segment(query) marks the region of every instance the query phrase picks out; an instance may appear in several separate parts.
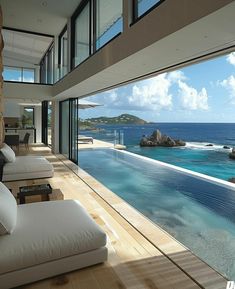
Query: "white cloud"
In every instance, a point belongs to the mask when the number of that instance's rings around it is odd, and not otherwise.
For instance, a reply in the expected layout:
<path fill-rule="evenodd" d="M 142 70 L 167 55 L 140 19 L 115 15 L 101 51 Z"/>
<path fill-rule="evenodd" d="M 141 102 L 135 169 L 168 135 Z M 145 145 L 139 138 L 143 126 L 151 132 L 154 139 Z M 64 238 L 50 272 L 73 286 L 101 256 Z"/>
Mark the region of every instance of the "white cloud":
<path fill-rule="evenodd" d="M 220 82 L 220 85 L 224 87 L 229 91 L 230 97 L 230 104 L 235 105 L 235 76 L 233 75 L 229 76 L 226 80 L 225 78 L 224 80 Z"/>
<path fill-rule="evenodd" d="M 185 81 L 187 79 L 183 72 L 179 70 L 178 70 L 168 73 L 168 78 L 172 83 L 176 83 L 180 80 Z"/>
<path fill-rule="evenodd" d="M 153 111 L 157 113 L 163 109 L 170 110 L 173 106 L 171 93 L 169 91 L 172 85 L 176 83 L 181 79 L 186 79 L 181 71 L 174 71 L 176 72 L 164 73 L 162 74 L 147 80 L 140 81 L 135 84 L 131 84 L 125 87 L 114 89 L 110 91 L 91 97 L 91 101 L 95 101 L 104 104 L 105 107 L 115 109 L 122 109 L 133 111 Z"/>
<path fill-rule="evenodd" d="M 172 96 L 169 92 L 169 89 L 172 83 L 168 77 L 167 73 L 165 73 L 150 79 L 145 80 L 133 86 L 132 93 L 127 99 L 128 104 L 134 109 L 142 109 L 158 111 L 162 109 L 171 109 L 172 105 Z"/>
<path fill-rule="evenodd" d="M 194 88 L 190 86 L 184 82 L 180 80 L 178 82 L 179 88 L 179 92 L 182 108 L 188 110 L 208 110 L 209 108 L 208 101 L 208 97 L 206 89 L 204 88 L 203 87 L 201 91 L 198 91 Z"/>
<path fill-rule="evenodd" d="M 235 52 L 230 53 L 227 57 L 227 61 L 231 64 L 235 66 Z"/>
<path fill-rule="evenodd" d="M 198 92 L 195 88 L 188 86 L 186 83 L 187 78 L 182 71 L 179 70 L 168 73 L 164 73 L 150 79 L 140 81 L 134 84 L 131 84 L 125 87 L 119 88 L 103 93 L 91 98 L 91 101 L 99 102 L 107 108 L 134 111 L 151 111 L 156 114 L 163 110 L 171 110 L 173 107 L 173 96 L 172 94 L 174 90 L 171 90 L 173 86 L 179 87 L 181 104 L 183 108 L 187 110 L 208 110 L 208 99 L 207 92 L 205 88 Z"/>

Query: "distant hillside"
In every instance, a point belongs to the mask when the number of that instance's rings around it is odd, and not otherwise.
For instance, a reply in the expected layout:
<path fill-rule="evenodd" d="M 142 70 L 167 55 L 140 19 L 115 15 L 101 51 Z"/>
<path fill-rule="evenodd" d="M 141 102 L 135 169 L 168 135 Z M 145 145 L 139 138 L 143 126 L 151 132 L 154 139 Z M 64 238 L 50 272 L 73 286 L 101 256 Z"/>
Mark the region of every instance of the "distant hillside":
<path fill-rule="evenodd" d="M 122 114 L 122 115 L 115 117 L 107 117 L 89 118 L 85 121 L 94 125 L 97 124 L 140 124 L 140 125 L 148 123 L 146 121 L 137 117 L 133 115 L 127 114 Z"/>

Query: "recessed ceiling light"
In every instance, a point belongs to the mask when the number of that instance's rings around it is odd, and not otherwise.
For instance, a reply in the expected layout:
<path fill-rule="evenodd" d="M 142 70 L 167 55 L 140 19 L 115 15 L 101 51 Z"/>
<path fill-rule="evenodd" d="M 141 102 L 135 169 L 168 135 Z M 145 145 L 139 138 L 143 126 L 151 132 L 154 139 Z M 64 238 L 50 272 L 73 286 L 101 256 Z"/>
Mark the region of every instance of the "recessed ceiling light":
<path fill-rule="evenodd" d="M 46 7 L 47 5 L 47 1 L 43 1 L 42 4 L 42 6 Z"/>

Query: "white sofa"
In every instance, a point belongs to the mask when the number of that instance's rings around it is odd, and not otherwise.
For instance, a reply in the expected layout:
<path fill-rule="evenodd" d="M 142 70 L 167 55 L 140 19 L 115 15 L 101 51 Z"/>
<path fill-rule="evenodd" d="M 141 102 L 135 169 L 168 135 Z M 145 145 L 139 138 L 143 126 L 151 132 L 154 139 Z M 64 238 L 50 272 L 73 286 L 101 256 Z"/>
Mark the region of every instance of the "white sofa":
<path fill-rule="evenodd" d="M 56 201 L 27 204 L 17 206 L 17 219 L 15 227 L 12 233 L 0 236 L 0 289 L 10 288 L 33 282 L 42 279 L 103 262 L 107 260 L 106 235 L 91 218 L 77 201 L 71 200 Z"/>
<path fill-rule="evenodd" d="M 43 157 L 39 156 L 18 156 L 16 157 L 14 152 L 8 145 L 4 144 L 0 151 L 0 173 L 1 181 L 11 181 L 29 179 L 45 178 L 49 178 L 53 176 L 54 172 L 53 165 L 47 160 Z"/>
<path fill-rule="evenodd" d="M 53 166 L 48 160 L 43 157 L 37 156 L 17 156 L 14 162 L 8 162 L 4 164 L 3 169 L 2 181 L 7 181 L 22 180 L 27 179 L 48 178 L 53 177 L 54 171 Z"/>

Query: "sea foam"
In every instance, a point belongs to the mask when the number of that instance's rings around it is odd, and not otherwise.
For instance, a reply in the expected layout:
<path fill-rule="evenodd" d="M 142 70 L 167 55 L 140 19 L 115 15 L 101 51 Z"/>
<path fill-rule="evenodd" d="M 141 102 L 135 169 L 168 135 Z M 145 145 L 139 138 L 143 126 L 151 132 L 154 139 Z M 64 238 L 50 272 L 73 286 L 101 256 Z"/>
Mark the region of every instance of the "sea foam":
<path fill-rule="evenodd" d="M 232 150 L 232 148 L 228 149 L 223 148 L 224 145 L 220 145 L 211 143 L 201 142 L 187 142 L 185 148 L 201 150 L 213 150 L 227 152 L 231 152 Z M 214 146 L 208 146 L 208 144 L 212 144 Z"/>

